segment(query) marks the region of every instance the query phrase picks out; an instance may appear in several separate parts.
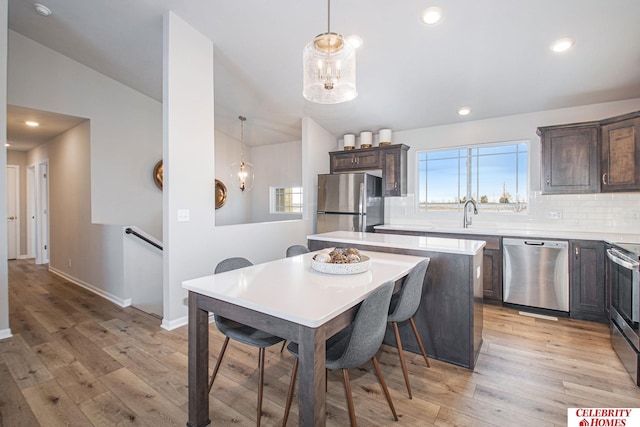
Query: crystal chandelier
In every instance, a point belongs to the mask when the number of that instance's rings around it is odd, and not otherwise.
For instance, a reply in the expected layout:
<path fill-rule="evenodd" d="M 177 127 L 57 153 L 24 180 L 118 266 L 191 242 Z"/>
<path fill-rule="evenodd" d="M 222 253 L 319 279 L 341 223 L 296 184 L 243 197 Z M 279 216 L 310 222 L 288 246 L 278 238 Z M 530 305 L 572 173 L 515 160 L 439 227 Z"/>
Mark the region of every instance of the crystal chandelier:
<path fill-rule="evenodd" d="M 355 50 L 353 46 L 342 37 L 344 36 L 330 31 L 330 0 L 328 0 L 328 32 L 316 36 L 303 50 L 303 96 L 309 101 L 322 104 L 335 104 L 353 100 L 357 95 L 355 77 L 356 73 Z"/>
<path fill-rule="evenodd" d="M 234 187 L 242 191 L 250 191 L 253 186 L 254 180 L 254 167 L 252 163 L 244 161 L 244 122 L 247 120 L 245 116 L 239 116 L 241 126 L 240 161 L 231 164 L 231 182 L 235 183 Z"/>

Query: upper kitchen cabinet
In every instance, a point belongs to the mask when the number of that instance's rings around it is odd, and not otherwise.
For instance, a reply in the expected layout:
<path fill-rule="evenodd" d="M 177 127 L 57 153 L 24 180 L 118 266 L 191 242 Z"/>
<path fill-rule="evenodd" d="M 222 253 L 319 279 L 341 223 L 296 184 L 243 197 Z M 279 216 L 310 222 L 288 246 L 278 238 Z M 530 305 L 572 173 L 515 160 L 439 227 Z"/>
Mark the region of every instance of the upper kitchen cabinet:
<path fill-rule="evenodd" d="M 355 150 L 333 152 L 330 153 L 330 169 L 331 173 L 362 170 L 378 169 L 380 164 L 380 152 L 376 149 L 361 149 Z"/>
<path fill-rule="evenodd" d="M 584 123 L 544 127 L 540 127 L 537 132 L 541 139 L 541 189 L 544 194 L 589 193 L 598 192 L 600 188 L 599 183 L 599 149 L 598 144 L 599 122 Z"/>
<path fill-rule="evenodd" d="M 384 196 L 402 196 L 407 194 L 407 154 L 409 147 L 403 144 L 392 145 L 345 151 L 330 152 L 330 172 L 335 173 L 353 171 L 358 171 L 379 169 L 382 171 L 383 193 Z"/>
<path fill-rule="evenodd" d="M 602 121 L 601 136 L 602 140 L 601 157 L 601 166 L 602 192 L 629 191 L 640 191 L 640 111 Z"/>

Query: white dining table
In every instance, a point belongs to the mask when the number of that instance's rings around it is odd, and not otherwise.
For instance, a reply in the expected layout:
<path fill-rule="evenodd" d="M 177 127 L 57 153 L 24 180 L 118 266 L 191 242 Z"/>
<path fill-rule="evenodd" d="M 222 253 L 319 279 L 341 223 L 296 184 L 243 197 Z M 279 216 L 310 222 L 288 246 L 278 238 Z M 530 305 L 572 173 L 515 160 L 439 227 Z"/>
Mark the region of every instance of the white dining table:
<path fill-rule="evenodd" d="M 311 261 L 316 252 L 272 261 L 222 273 L 184 281 L 181 286 L 189 291 L 188 362 L 189 403 L 188 426 L 197 427 L 210 425 L 208 389 L 209 359 L 208 332 L 210 311 L 220 315 L 297 343 L 299 347 L 299 426 L 326 426 L 325 378 L 325 340 L 352 322 L 357 306 L 377 288 L 387 281 L 398 281 L 408 274 L 424 257 L 369 251 L 361 251 L 372 260 L 370 268 L 362 273 L 344 275 L 321 273 L 312 268 Z"/>

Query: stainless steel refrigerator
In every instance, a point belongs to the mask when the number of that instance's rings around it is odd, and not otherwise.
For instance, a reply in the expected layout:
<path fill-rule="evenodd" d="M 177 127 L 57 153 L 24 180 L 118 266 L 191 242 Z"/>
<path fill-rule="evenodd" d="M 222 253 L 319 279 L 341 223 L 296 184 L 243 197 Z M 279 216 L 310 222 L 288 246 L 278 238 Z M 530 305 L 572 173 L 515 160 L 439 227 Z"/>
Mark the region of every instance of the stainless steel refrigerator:
<path fill-rule="evenodd" d="M 382 196 L 382 182 L 381 178 L 366 172 L 353 173 L 325 174 L 318 175 L 317 232 L 320 233 L 332 231 L 373 231 L 374 225 L 384 224 L 384 200 Z"/>

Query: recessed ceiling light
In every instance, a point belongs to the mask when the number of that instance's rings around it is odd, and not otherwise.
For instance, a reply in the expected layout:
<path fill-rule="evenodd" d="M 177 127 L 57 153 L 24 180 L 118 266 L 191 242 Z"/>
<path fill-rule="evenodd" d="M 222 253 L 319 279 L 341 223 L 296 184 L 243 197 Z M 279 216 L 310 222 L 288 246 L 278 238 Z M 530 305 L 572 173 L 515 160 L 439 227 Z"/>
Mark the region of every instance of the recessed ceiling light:
<path fill-rule="evenodd" d="M 572 47 L 575 41 L 573 38 L 567 38 L 561 38 L 553 42 L 550 47 L 551 50 L 557 53 L 565 52 L 566 51 Z"/>
<path fill-rule="evenodd" d="M 35 127 L 39 126 L 39 123 L 34 121 L 26 121 L 25 123 L 26 125 L 31 127 Z"/>
<path fill-rule="evenodd" d="M 354 34 L 347 36 L 346 39 L 355 49 L 357 49 L 361 47 L 363 43 L 363 41 L 361 37 L 355 34 Z"/>
<path fill-rule="evenodd" d="M 469 107 L 460 107 L 457 112 L 461 116 L 465 116 L 469 114 L 470 114 L 471 110 Z"/>
<path fill-rule="evenodd" d="M 52 14 L 52 11 L 47 7 L 41 4 L 37 3 L 33 5 L 36 12 L 37 13 L 42 16 L 46 17 Z"/>
<path fill-rule="evenodd" d="M 442 16 L 442 11 L 439 7 L 434 6 L 426 8 L 422 13 L 421 20 L 426 24 L 431 25 L 435 24 L 441 20 Z"/>

